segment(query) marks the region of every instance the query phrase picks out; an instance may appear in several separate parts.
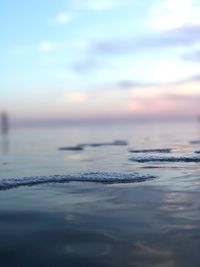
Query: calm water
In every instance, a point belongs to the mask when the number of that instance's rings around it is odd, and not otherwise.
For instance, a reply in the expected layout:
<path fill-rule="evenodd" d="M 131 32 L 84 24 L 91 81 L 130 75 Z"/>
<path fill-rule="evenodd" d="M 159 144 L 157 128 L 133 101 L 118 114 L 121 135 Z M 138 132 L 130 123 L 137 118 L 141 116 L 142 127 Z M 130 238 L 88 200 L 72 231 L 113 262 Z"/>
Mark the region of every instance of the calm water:
<path fill-rule="evenodd" d="M 149 266 L 164 267 L 185 266 L 200 267 L 200 261 L 199 249 L 200 245 L 200 163 L 189 162 L 155 162 L 141 163 L 130 161 L 130 157 L 144 156 L 144 154 L 136 155 L 128 151 L 132 148 L 136 149 L 173 148 L 172 152 L 167 156 L 195 155 L 194 151 L 200 150 L 200 145 L 189 143 L 193 140 L 200 140 L 200 123 L 173 123 L 165 124 L 159 123 L 136 124 L 130 125 L 125 124 L 110 126 L 103 125 L 87 127 L 16 129 L 12 131 L 9 140 L 1 140 L 0 179 L 20 177 L 47 176 L 57 174 L 62 175 L 87 172 L 135 172 L 153 175 L 157 178 L 139 183 L 115 184 L 105 184 L 85 182 L 53 183 L 31 186 L 23 186 L 8 190 L 0 190 L 0 266 L 4 267 L 51 266 L 84 266 L 88 267 L 121 266 Z M 115 140 L 125 140 L 129 141 L 129 146 L 115 146 L 87 147 L 82 151 L 59 151 L 58 147 L 69 146 L 74 146 L 81 143 L 111 142 Z M 155 155 L 166 156 L 165 154 L 148 153 L 148 155 Z"/>

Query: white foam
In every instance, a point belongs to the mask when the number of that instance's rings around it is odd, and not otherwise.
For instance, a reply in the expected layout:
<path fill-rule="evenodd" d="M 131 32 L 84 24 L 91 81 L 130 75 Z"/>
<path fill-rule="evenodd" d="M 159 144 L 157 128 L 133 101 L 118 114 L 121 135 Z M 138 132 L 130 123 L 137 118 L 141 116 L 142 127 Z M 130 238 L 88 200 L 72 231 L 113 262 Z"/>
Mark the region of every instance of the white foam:
<path fill-rule="evenodd" d="M 54 183 L 75 182 L 88 182 L 105 183 L 109 184 L 114 183 L 129 183 L 140 182 L 155 178 L 157 178 L 155 176 L 147 174 L 142 174 L 134 172 L 88 172 L 90 173 L 75 174 L 61 175 L 39 176 L 26 177 L 1 179 L 0 182 L 0 190 L 3 190 L 15 187 L 27 185 L 34 185 L 46 183 Z"/>
<path fill-rule="evenodd" d="M 192 162 L 196 163 L 200 162 L 200 156 L 192 155 L 187 155 L 185 156 L 150 156 L 136 157 L 130 158 L 131 161 L 142 162 L 140 163 L 147 162 Z"/>

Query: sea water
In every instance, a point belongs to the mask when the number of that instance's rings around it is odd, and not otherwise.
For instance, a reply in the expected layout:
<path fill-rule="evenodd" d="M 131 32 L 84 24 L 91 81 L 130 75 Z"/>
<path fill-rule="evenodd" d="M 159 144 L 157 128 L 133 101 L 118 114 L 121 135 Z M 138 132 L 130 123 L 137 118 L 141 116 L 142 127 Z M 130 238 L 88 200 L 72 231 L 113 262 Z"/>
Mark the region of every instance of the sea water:
<path fill-rule="evenodd" d="M 200 138 L 200 124 L 196 122 L 169 122 L 163 123 L 147 122 L 145 123 L 125 123 L 110 125 L 74 126 L 37 128 L 16 128 L 12 130 L 6 140 L 1 140 L 0 181 L 0 267 L 13 266 L 123 266 L 189 266 L 200 267 L 199 249 L 200 245 L 200 171 L 199 154 L 195 152 L 200 150 L 199 142 Z M 75 147 L 80 144 L 95 144 L 103 144 L 96 146 L 86 146 L 81 150 L 60 150 L 61 147 Z M 129 145 L 102 145 L 115 142 L 117 140 L 126 141 Z"/>

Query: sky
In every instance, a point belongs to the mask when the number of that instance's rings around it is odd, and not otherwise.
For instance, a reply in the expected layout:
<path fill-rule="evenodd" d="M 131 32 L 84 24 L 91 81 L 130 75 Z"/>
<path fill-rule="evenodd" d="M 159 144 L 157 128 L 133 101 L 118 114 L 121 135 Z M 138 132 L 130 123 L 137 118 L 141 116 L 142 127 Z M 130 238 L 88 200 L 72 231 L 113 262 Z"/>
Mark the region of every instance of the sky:
<path fill-rule="evenodd" d="M 191 118 L 200 113 L 199 103 L 200 99 L 200 0 L 194 0 L 63 0 L 0 0 L 0 21 L 1 25 L 0 46 L 0 110 L 8 112 L 15 121 L 70 120 L 74 121 L 87 120 L 139 118 Z"/>

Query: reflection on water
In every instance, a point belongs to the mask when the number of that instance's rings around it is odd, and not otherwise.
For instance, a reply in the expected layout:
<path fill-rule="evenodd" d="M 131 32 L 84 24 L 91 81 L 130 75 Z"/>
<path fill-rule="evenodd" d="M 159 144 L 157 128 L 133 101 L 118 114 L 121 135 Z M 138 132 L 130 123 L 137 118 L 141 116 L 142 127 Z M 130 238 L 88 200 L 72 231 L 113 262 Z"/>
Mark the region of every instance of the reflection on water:
<path fill-rule="evenodd" d="M 7 113 L 6 112 L 2 112 L 0 115 L 0 121 L 1 127 L 0 125 L 2 135 L 3 135 L 7 136 L 9 132 L 9 118 Z"/>
<path fill-rule="evenodd" d="M 3 155 L 7 155 L 9 151 L 9 138 L 7 136 L 3 136 L 1 140 L 1 152 Z"/>
<path fill-rule="evenodd" d="M 0 238 L 6 242 L 0 242 L 0 258 L 4 267 L 13 266 L 13 262 L 18 263 L 23 267 L 28 266 L 58 266 L 63 267 L 68 266 L 77 267 L 81 266 L 96 267 L 119 267 L 123 266 L 130 267 L 134 266 L 141 267 L 145 266 L 156 267 L 164 266 L 173 267 L 199 267 L 200 259 L 199 255 L 200 235 L 199 193 L 187 192 L 172 192 L 165 188 L 151 184 L 137 187 L 129 185 L 129 187 L 122 185 L 113 186 L 82 184 L 38 186 L 32 188 L 22 188 L 1 193 L 0 198 L 1 203 L 0 212 Z"/>

